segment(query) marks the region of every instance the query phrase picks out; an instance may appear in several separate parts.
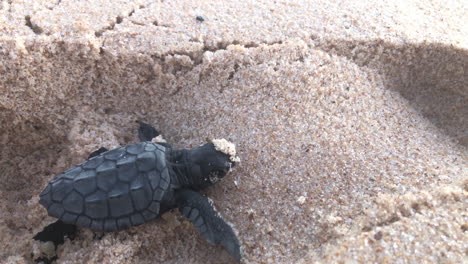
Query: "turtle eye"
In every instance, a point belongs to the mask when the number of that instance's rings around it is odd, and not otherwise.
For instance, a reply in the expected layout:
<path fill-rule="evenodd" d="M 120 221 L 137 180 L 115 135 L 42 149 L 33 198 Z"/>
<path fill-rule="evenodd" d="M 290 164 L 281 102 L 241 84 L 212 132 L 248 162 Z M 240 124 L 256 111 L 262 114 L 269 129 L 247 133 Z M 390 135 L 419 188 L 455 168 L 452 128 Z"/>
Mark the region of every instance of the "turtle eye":
<path fill-rule="evenodd" d="M 215 182 L 219 181 L 220 175 L 220 171 L 218 170 L 214 170 L 210 172 L 209 177 L 209 181 L 212 183 L 217 183 Z"/>

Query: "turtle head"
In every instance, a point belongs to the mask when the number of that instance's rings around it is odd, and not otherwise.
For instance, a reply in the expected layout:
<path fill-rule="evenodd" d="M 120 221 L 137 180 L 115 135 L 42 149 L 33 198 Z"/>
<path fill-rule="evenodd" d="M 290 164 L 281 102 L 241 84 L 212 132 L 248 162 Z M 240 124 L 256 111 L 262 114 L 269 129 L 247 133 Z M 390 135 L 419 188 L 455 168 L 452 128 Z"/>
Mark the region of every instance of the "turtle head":
<path fill-rule="evenodd" d="M 201 189 L 214 184 L 224 177 L 231 169 L 237 161 L 231 155 L 227 154 L 218 148 L 215 143 L 211 142 L 189 150 L 188 157 L 190 166 L 189 171 L 190 175 L 189 176 L 195 184 L 197 186 L 191 186 L 197 189 Z"/>

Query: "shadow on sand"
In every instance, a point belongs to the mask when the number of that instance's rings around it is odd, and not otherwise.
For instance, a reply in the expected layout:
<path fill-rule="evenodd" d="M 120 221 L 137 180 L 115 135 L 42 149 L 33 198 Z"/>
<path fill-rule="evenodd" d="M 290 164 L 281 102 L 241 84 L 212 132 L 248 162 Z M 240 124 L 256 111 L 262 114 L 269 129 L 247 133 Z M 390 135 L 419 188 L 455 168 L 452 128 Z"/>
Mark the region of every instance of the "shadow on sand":
<path fill-rule="evenodd" d="M 346 57 L 362 67 L 367 67 L 378 71 L 383 78 L 384 84 L 388 89 L 396 91 L 409 102 L 412 107 L 418 111 L 444 133 L 448 135 L 463 146 L 468 146 L 468 50 L 442 44 L 426 43 L 398 45 L 381 41 L 366 42 L 339 40 L 324 40 L 317 43 L 316 47 L 329 53 Z"/>

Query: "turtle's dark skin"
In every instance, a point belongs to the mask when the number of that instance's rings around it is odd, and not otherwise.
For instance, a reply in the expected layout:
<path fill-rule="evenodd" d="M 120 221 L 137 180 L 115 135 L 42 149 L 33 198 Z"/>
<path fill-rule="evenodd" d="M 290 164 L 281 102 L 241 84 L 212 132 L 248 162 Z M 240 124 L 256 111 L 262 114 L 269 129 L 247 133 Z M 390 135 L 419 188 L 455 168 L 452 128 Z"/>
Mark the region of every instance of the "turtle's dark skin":
<path fill-rule="evenodd" d="M 154 143 L 150 141 L 159 134 L 154 128 L 140 121 L 139 137 L 142 142 L 110 150 L 102 148 L 92 154 L 88 160 L 69 169 L 51 180 L 40 196 L 40 202 L 47 210 L 49 215 L 57 218 L 65 223 L 104 232 L 117 231 L 142 224 L 158 217 L 170 209 L 176 208 L 194 224 L 203 237 L 213 244 L 221 244 L 237 260 L 241 260 L 240 243 L 231 226 L 225 222 L 215 210 L 209 199 L 197 192 L 212 185 L 225 176 L 234 165 L 232 157 L 216 149 L 212 142 L 190 149 L 173 149 L 168 143 Z"/>

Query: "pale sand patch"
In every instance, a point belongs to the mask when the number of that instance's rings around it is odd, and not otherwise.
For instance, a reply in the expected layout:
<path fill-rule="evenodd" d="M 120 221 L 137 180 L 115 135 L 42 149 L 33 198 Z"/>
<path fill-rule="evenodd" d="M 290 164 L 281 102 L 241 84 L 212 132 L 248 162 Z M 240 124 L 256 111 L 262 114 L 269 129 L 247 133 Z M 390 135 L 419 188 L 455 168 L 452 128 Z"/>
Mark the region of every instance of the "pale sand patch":
<path fill-rule="evenodd" d="M 223 138 L 221 139 L 214 139 L 210 141 L 214 144 L 216 150 L 224 153 L 229 156 L 231 161 L 236 163 L 240 162 L 240 158 L 236 155 L 236 148 L 234 143 L 230 142 Z"/>

